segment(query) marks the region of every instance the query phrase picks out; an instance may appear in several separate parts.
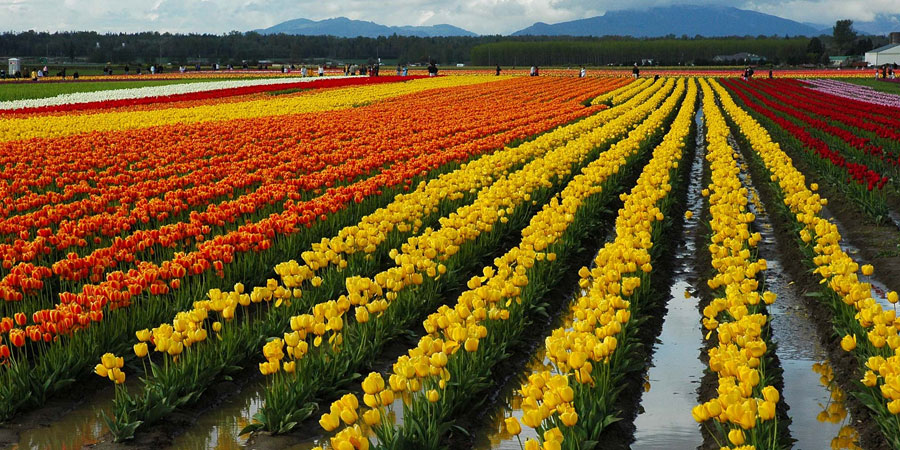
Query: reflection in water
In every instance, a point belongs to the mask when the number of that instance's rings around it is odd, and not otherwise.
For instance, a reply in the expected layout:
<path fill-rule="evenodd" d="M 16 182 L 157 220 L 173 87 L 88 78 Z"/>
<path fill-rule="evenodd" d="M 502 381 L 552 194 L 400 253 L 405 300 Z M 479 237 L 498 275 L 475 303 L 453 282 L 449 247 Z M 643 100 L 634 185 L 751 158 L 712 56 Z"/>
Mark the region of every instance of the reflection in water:
<path fill-rule="evenodd" d="M 523 372 L 518 375 L 515 380 L 511 380 L 500 393 L 493 414 L 486 420 L 491 424 L 484 433 L 476 437 L 475 448 L 479 450 L 493 449 L 498 450 L 520 450 L 522 442 L 529 438 L 537 439 L 536 430 L 526 426 L 522 426 L 521 433 L 517 436 L 510 435 L 505 428 L 504 421 L 507 417 L 515 417 L 520 423 L 523 415 L 522 404 L 523 397 L 519 389 L 521 385 L 527 381 L 527 374 L 548 370 L 552 370 L 550 363 L 545 357 L 545 349 L 544 345 L 539 345 L 536 353 Z M 571 319 L 566 319 L 566 325 L 571 324 Z"/>
<path fill-rule="evenodd" d="M 212 410 L 201 415 L 196 423 L 175 439 L 171 448 L 182 450 L 235 450 L 249 447 L 250 434 L 240 435 L 240 431 L 246 426 L 263 405 L 265 397 L 265 383 L 251 383 L 244 386 L 241 392 L 228 398 Z M 268 439 L 277 439 L 277 443 L 270 443 L 266 448 L 279 448 L 295 450 L 309 450 L 320 445 L 325 445 L 328 437 L 322 435 L 322 430 L 314 419 L 308 427 L 311 433 L 307 436 L 288 435 L 283 437 Z"/>
<path fill-rule="evenodd" d="M 264 385 L 258 383 L 246 385 L 240 394 L 230 397 L 213 410 L 199 416 L 197 423 L 193 425 L 181 435 L 176 438 L 173 444 L 173 448 L 188 449 L 209 449 L 230 450 L 242 448 L 247 442 L 249 435 L 240 435 L 240 430 L 249 424 L 249 418 L 258 412 L 264 402 Z"/>
<path fill-rule="evenodd" d="M 111 384 L 96 392 L 88 399 L 70 411 L 62 412 L 57 416 L 48 418 L 53 421 L 46 425 L 24 430 L 19 433 L 19 443 L 12 446 L 9 450 L 42 449 L 80 449 L 86 446 L 97 444 L 108 430 L 101 416 L 102 411 L 111 417 L 114 394 L 113 388 Z M 134 387 L 134 383 L 128 383 L 129 390 Z"/>
<path fill-rule="evenodd" d="M 823 361 L 827 354 L 815 338 L 816 328 L 802 300 L 802 293 L 790 278 L 785 266 L 771 220 L 757 190 L 750 181 L 749 168 L 739 152 L 734 152 L 742 171 L 739 175 L 748 192 L 750 202 L 749 209 L 755 216 L 755 222 L 762 237 L 759 246 L 760 255 L 766 258 L 768 267 L 765 273 L 765 287 L 777 295 L 777 301 L 768 307 L 770 324 L 783 374 L 783 398 L 789 409 L 791 438 L 795 439 L 794 448 L 812 450 L 829 448 L 836 449 L 858 449 L 855 443 L 859 436 L 852 427 L 846 424 L 848 415 L 842 403 L 844 395 L 833 382 L 830 365 Z"/>
<path fill-rule="evenodd" d="M 820 375 L 820 383 L 828 389 L 831 394 L 829 400 L 824 404 L 819 405 L 822 410 L 817 416 L 817 421 L 841 425 L 836 436 L 831 441 L 831 448 L 835 450 L 862 450 L 858 445 L 859 435 L 857 431 L 847 424 L 848 418 L 848 412 L 844 404 L 845 393 L 840 389 L 834 380 L 833 369 L 827 361 L 820 362 L 812 365 L 812 371 Z"/>
<path fill-rule="evenodd" d="M 641 399 L 642 411 L 635 420 L 636 433 L 633 449 L 697 448 L 703 441 L 698 424 L 688 412 L 696 405 L 697 389 L 705 369 L 697 357 L 702 347 L 702 333 L 698 324 L 697 299 L 693 297 L 685 298 L 684 292 L 690 287 L 686 281 L 680 280 L 672 284 L 672 293 L 660 340 L 654 351 L 653 364 L 648 373 L 644 388 L 646 392 Z"/>

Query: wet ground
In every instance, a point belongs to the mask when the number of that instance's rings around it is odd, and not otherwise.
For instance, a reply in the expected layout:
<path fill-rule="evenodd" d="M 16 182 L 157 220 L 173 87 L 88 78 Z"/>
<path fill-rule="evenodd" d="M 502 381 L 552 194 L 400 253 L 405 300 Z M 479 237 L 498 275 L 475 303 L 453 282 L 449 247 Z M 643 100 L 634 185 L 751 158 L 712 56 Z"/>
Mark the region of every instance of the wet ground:
<path fill-rule="evenodd" d="M 645 392 L 642 397 L 640 411 L 636 419 L 633 449 L 643 449 L 698 448 L 703 440 L 698 423 L 693 420 L 690 411 L 697 403 L 697 392 L 705 367 L 698 357 L 703 348 L 703 338 L 697 308 L 698 299 L 692 295 L 693 290 L 692 284 L 698 281 L 696 254 L 698 249 L 702 249 L 702 229 L 700 222 L 700 213 L 704 208 L 705 199 L 702 195 L 705 148 L 705 138 L 702 108 L 698 108 L 697 117 L 696 150 L 691 169 L 687 191 L 687 210 L 693 211 L 694 217 L 685 220 L 682 230 L 684 237 L 675 248 L 672 281 L 662 331 L 653 350 L 652 365 L 646 376 Z"/>
<path fill-rule="evenodd" d="M 855 440 L 847 439 L 844 445 L 831 446 L 840 435 L 855 436 L 855 431 L 848 424 L 848 413 L 840 402 L 833 402 L 832 383 L 821 383 L 821 366 L 830 366 L 827 349 L 822 346 L 817 335 L 817 326 L 804 301 L 803 292 L 790 275 L 785 265 L 786 258 L 780 247 L 794 245 L 792 241 L 780 242 L 771 219 L 749 175 L 749 169 L 740 152 L 736 150 L 735 155 L 741 168 L 740 178 L 749 195 L 749 209 L 755 216 L 754 231 L 759 232 L 762 238 L 758 246 L 759 256 L 767 261 L 764 284 L 765 289 L 776 293 L 776 301 L 768 307 L 772 337 L 783 373 L 782 401 L 788 406 L 789 430 L 791 438 L 795 440 L 793 448 L 812 450 L 832 448 L 854 448 Z M 823 410 L 832 412 L 827 417 L 822 415 Z M 737 143 L 731 138 L 732 147 L 738 148 Z"/>
<path fill-rule="evenodd" d="M 777 355 L 784 373 L 783 401 L 789 408 L 789 432 L 797 449 L 857 448 L 857 434 L 845 405 L 845 395 L 836 381 L 826 342 L 810 301 L 803 293 L 810 289 L 792 278 L 791 258 L 797 256 L 784 250 L 795 243 L 788 236 L 777 232 L 745 168 L 740 175 L 751 194 L 751 210 L 756 216 L 755 228 L 763 237 L 759 246 L 760 256 L 766 259 L 769 267 L 765 274 L 765 287 L 777 294 L 777 301 L 768 308 L 771 321 L 772 340 L 777 343 Z M 636 420 L 633 449 L 696 448 L 704 442 L 698 426 L 691 417 L 690 410 L 698 401 L 697 390 L 705 368 L 698 356 L 704 346 L 693 286 L 697 284 L 697 254 L 705 248 L 702 242 L 704 229 L 700 221 L 705 199 L 698 193 L 702 189 L 703 169 L 702 149 L 692 163 L 686 203 L 695 216 L 685 221 L 681 240 L 676 248 L 667 311 L 659 339 L 654 348 L 652 364 L 646 375 L 646 388 Z M 238 435 L 240 431 L 263 404 L 264 385 L 253 381 L 206 413 L 197 415 L 195 423 L 179 432 L 168 448 L 183 449 L 232 449 L 245 448 L 309 450 L 325 441 L 314 419 L 301 428 L 309 430 L 284 437 Z M 0 448 L 27 449 L 99 447 L 104 448 L 125 448 L 110 443 L 99 411 L 109 411 L 113 398 L 111 386 L 92 392 L 87 400 L 43 408 L 19 425 L 0 427 Z M 889 287 L 900 283 L 893 275 L 898 269 L 887 263 L 897 259 L 873 257 L 873 243 L 859 238 L 869 228 L 854 221 L 840 202 L 826 195 L 832 202 L 823 214 L 836 222 L 845 241 L 841 246 L 861 264 L 873 262 L 877 274 L 864 280 L 872 283 L 877 299 L 888 308 L 893 308 L 885 299 Z M 524 376 L 546 364 L 542 351 L 537 351 L 527 365 L 527 369 L 500 388 L 492 413 L 485 418 L 486 425 L 477 431 L 473 449 L 520 449 L 519 440 L 504 431 L 502 424 L 506 412 L 521 419 L 521 398 L 516 391 Z M 521 441 L 534 436 L 534 430 L 523 426 Z M 402 420 L 402 406 L 398 401 L 394 409 L 398 422 Z M 897 234 L 881 228 L 878 235 Z M 10 441 L 8 436 L 18 433 L 18 438 Z M 698 140 L 702 141 L 703 132 L 697 132 Z M 847 241 L 860 243 L 858 248 Z M 848 230 L 846 222 L 855 225 Z M 561 318 L 550 329 L 562 323 Z M 543 349 L 542 340 L 536 348 Z"/>

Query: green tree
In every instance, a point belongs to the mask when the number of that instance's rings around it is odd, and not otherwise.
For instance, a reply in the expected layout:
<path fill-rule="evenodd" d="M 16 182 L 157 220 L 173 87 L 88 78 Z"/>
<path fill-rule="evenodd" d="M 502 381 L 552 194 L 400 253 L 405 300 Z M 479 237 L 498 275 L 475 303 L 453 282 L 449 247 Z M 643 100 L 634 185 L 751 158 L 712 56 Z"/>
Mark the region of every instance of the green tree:
<path fill-rule="evenodd" d="M 806 50 L 807 56 L 807 61 L 814 64 L 820 62 L 825 51 L 824 45 L 820 39 L 815 37 L 810 40 Z"/>
<path fill-rule="evenodd" d="M 833 36 L 835 44 L 839 52 L 842 54 L 851 49 L 857 37 L 857 33 L 853 28 L 853 21 L 848 19 L 838 20 L 833 28 Z"/>

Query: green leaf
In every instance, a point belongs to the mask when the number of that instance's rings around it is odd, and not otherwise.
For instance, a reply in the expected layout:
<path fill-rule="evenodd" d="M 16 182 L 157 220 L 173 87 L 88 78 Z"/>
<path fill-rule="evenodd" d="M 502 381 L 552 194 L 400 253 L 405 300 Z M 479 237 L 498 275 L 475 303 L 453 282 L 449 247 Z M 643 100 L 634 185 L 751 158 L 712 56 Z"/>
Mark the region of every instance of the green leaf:
<path fill-rule="evenodd" d="M 239 431 L 239 435 L 243 435 L 255 432 L 264 429 L 264 423 L 256 422 L 249 424 Z"/>

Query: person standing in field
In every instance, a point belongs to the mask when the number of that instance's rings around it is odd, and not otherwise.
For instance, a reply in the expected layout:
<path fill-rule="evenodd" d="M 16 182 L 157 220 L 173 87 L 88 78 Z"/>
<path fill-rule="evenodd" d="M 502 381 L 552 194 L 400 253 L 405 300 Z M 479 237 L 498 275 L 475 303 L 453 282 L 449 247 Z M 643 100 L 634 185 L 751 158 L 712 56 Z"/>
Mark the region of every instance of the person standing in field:
<path fill-rule="evenodd" d="M 318 68 L 318 76 L 320 77 L 324 76 L 324 67 L 321 65 L 319 65 Z"/>
<path fill-rule="evenodd" d="M 581 78 L 585 78 L 586 76 L 586 70 L 584 66 L 583 65 L 580 69 L 579 77 Z"/>
<path fill-rule="evenodd" d="M 402 76 L 404 77 L 408 76 L 408 66 L 404 66 L 402 72 Z"/>
<path fill-rule="evenodd" d="M 637 79 L 640 75 L 640 71 L 636 62 L 634 64 L 632 72 L 633 78 Z"/>
<path fill-rule="evenodd" d="M 536 69 L 535 66 L 531 66 L 530 71 L 530 76 L 535 76 Z"/>
<path fill-rule="evenodd" d="M 501 72 L 501 68 L 499 64 L 496 67 L 496 76 L 499 76 Z"/>
<path fill-rule="evenodd" d="M 38 75 L 36 70 L 32 70 L 31 73 L 32 82 L 33 81 L 37 81 L 38 79 Z"/>

